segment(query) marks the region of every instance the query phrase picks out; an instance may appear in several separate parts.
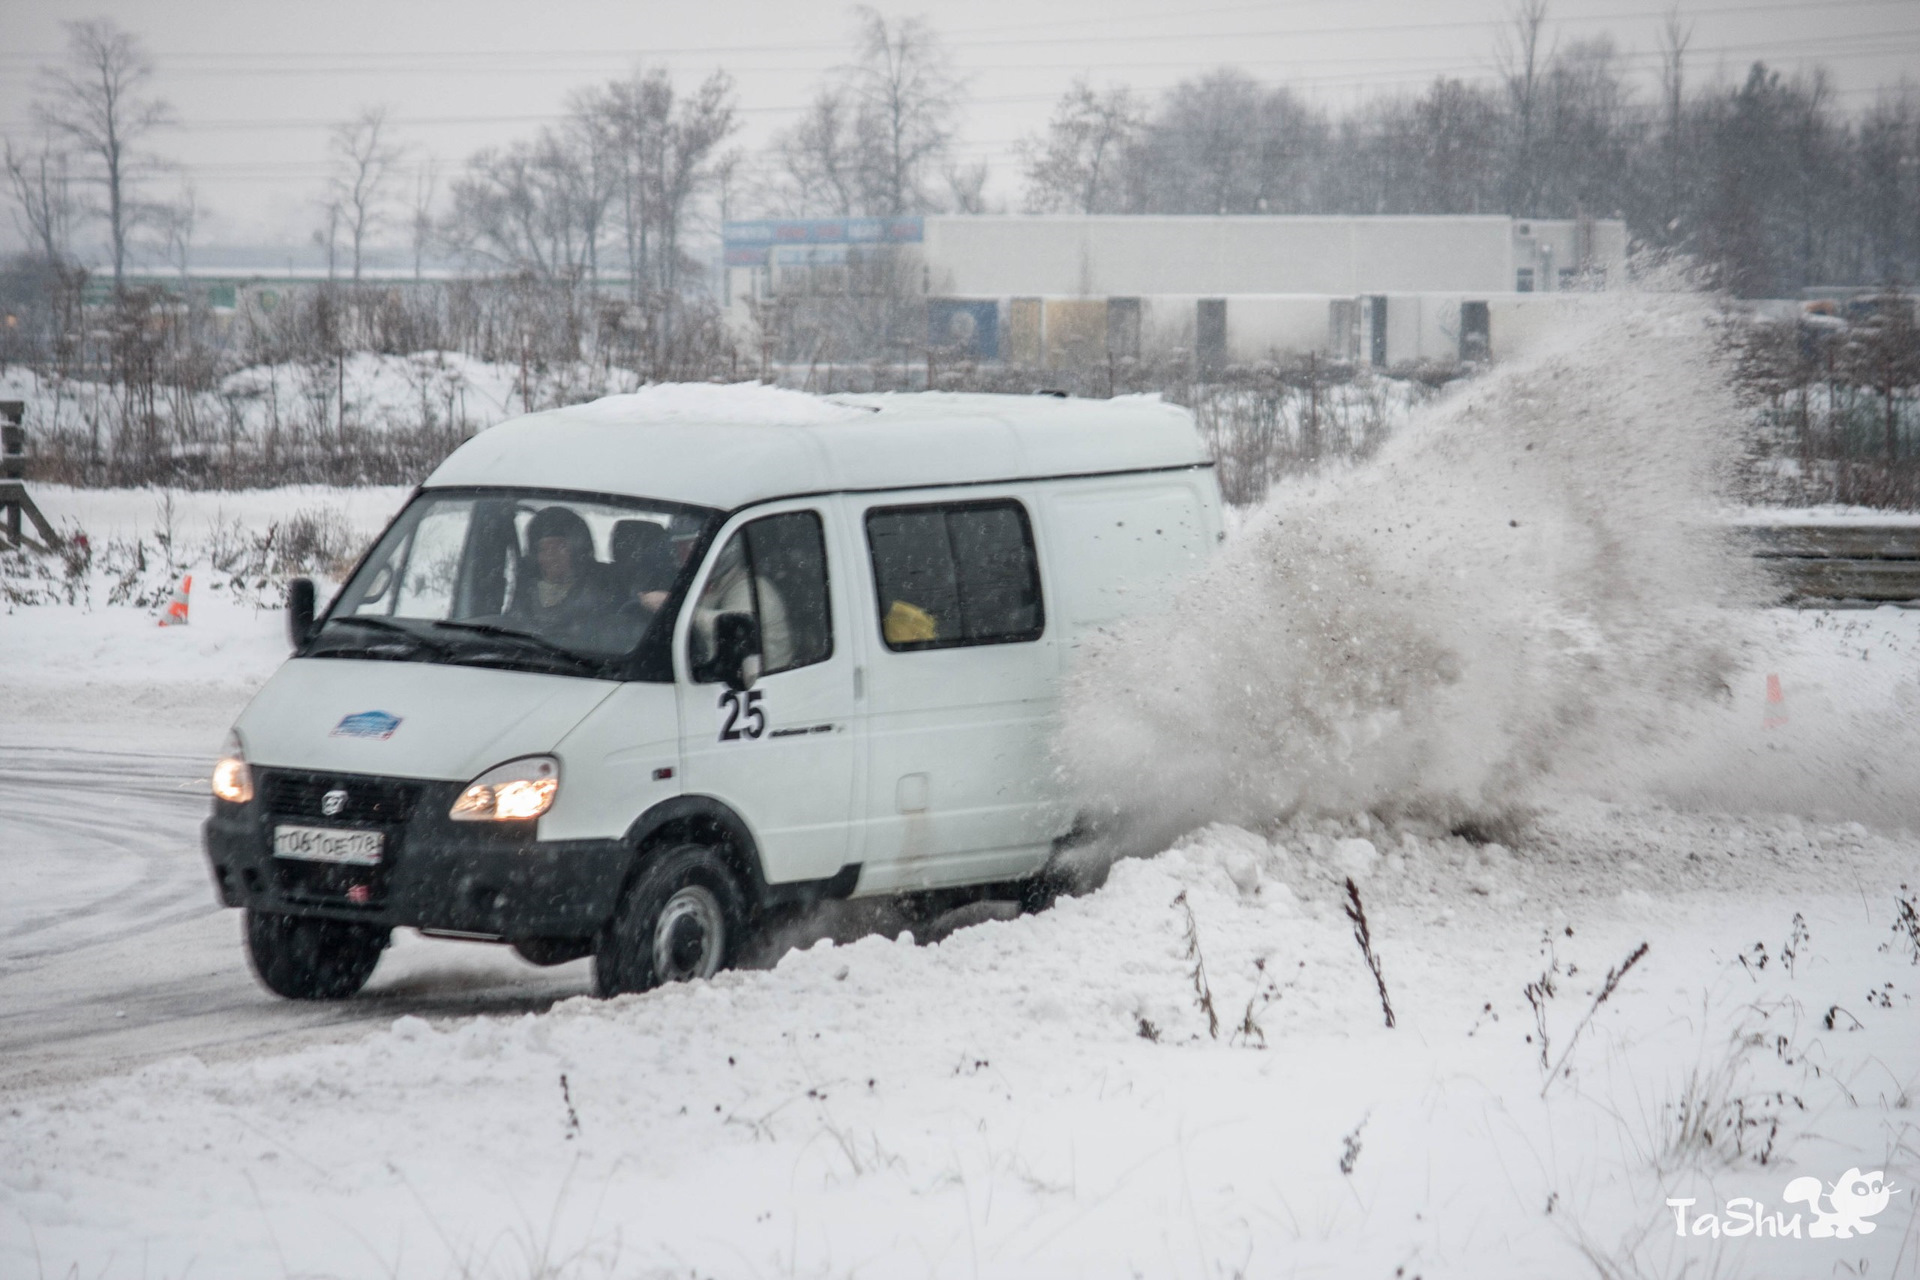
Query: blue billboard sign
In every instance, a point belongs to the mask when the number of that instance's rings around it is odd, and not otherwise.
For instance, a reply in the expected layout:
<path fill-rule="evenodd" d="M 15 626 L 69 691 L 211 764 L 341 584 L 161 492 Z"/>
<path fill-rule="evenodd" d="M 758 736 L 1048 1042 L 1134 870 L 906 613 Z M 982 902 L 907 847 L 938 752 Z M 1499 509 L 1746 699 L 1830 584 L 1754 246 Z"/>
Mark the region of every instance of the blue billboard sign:
<path fill-rule="evenodd" d="M 978 360 L 994 360 L 999 358 L 998 303 L 991 299 L 929 298 L 928 303 L 928 346 L 948 353 Z"/>
<path fill-rule="evenodd" d="M 863 218 L 770 219 L 730 221 L 723 224 L 724 257 L 728 265 L 758 265 L 767 261 L 766 251 L 776 246 L 809 245 L 849 245 L 921 243 L 924 232 L 923 218 L 911 217 Z"/>

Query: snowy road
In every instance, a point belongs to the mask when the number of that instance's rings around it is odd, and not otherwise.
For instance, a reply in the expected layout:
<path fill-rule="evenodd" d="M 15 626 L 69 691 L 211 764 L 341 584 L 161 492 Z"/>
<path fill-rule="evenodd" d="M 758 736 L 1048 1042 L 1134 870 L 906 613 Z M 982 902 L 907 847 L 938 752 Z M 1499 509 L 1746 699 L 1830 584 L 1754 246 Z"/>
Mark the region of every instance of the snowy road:
<path fill-rule="evenodd" d="M 63 1083 L 184 1052 L 217 1058 L 329 1039 L 406 1014 L 522 1013 L 542 1009 L 589 986 L 585 963 L 539 970 L 496 948 L 398 937 L 363 999 L 339 1005 L 301 1006 L 276 1000 L 256 986 L 241 952 L 237 914 L 217 907 L 199 846 L 199 825 L 206 811 L 205 761 L 196 757 L 100 750 L 0 748 L 0 845 L 11 886 L 0 912 L 0 1091 Z"/>

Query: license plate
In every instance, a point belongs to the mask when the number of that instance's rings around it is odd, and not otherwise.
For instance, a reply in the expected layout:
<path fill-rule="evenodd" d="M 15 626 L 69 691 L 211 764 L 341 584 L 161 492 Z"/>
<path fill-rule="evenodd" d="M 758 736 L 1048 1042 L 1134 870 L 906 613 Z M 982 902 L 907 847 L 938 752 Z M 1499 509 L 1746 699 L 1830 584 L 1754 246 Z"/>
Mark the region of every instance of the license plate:
<path fill-rule="evenodd" d="M 351 865 L 377 865 L 382 857 L 383 833 L 375 831 L 333 829 L 297 826 L 276 826 L 274 834 L 274 853 L 276 857 Z"/>

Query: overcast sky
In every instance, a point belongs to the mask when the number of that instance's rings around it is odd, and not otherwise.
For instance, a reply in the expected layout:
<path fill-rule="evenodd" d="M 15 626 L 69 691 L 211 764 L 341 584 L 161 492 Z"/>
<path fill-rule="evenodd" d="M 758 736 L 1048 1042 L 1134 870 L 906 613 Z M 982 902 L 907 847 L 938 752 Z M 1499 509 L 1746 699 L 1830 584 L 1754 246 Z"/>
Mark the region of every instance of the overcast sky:
<path fill-rule="evenodd" d="M 741 3 L 736 0 L 336 0 L 0 0 L 0 129 L 15 139 L 27 138 L 36 67 L 61 56 L 63 21 L 107 15 L 144 37 L 157 65 L 157 86 L 180 120 L 154 143 L 191 178 L 207 218 L 200 242 L 302 242 L 317 223 L 329 125 L 366 104 L 388 104 L 401 140 L 450 167 L 479 147 L 529 133 L 561 112 L 570 91 L 641 65 L 666 64 L 686 86 L 717 67 L 734 75 L 745 128 L 736 143 L 752 154 L 803 105 L 813 85 L 849 55 L 851 8 L 829 3 Z M 1017 205 L 1018 183 L 1010 145 L 1043 126 L 1052 103 L 1077 75 L 1154 91 L 1224 63 L 1244 68 L 1263 81 L 1285 81 L 1336 107 L 1393 87 L 1415 89 L 1439 74 L 1490 77 L 1509 0 L 1274 0 L 1175 7 L 1132 0 L 924 0 L 876 5 L 884 14 L 924 13 L 944 39 L 970 90 L 960 153 L 993 166 L 989 197 Z M 1920 79 L 1920 0 L 1681 0 L 1694 32 L 1690 66 L 1695 81 L 1738 77 L 1755 58 L 1787 68 L 1825 65 L 1848 108 L 1869 102 L 1877 86 Z M 1635 68 L 1650 75 L 1667 0 L 1552 0 L 1549 27 L 1560 41 L 1611 31 Z"/>

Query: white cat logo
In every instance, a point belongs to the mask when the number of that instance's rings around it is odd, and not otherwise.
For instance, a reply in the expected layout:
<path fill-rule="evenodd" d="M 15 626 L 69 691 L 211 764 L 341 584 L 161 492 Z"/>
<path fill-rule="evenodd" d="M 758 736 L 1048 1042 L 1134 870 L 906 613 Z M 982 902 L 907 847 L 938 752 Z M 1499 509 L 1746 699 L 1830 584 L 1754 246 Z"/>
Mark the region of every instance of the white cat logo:
<path fill-rule="evenodd" d="M 1831 1213 L 1819 1207 L 1823 1196 L 1821 1180 L 1811 1176 L 1796 1178 L 1788 1184 L 1783 1194 L 1787 1203 L 1804 1203 L 1815 1216 L 1807 1232 L 1809 1237 L 1848 1239 L 1856 1232 L 1863 1234 L 1874 1232 L 1876 1224 L 1865 1220 L 1883 1211 L 1898 1189 L 1887 1184 L 1883 1170 L 1864 1174 L 1857 1168 L 1850 1168 L 1825 1195 L 1831 1206 Z"/>
<path fill-rule="evenodd" d="M 1852 1167 L 1826 1192 L 1820 1179 L 1810 1176 L 1795 1178 L 1787 1184 L 1782 1197 L 1790 1204 L 1804 1204 L 1814 1217 L 1805 1234 L 1809 1238 L 1851 1239 L 1854 1235 L 1872 1233 L 1876 1224 L 1865 1220 L 1881 1212 L 1900 1189 L 1887 1184 L 1883 1170 L 1865 1174 Z M 1704 1212 L 1689 1217 L 1688 1210 L 1697 1203 L 1696 1197 L 1670 1197 L 1664 1202 L 1673 1212 L 1677 1236 L 1711 1237 L 1802 1238 L 1803 1214 L 1769 1210 L 1766 1205 L 1745 1195 L 1725 1201 L 1721 1212 Z M 1832 1206 L 1830 1211 L 1821 1207 L 1823 1198 Z"/>

